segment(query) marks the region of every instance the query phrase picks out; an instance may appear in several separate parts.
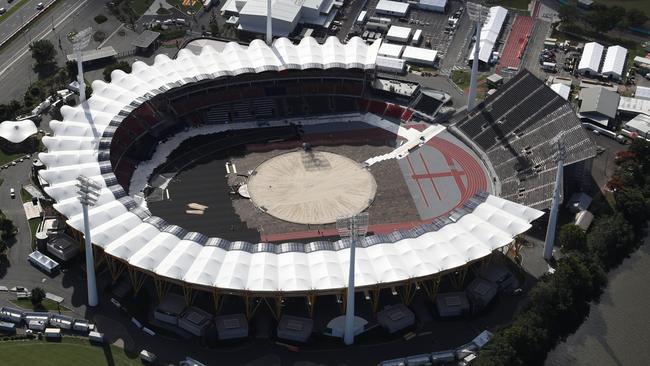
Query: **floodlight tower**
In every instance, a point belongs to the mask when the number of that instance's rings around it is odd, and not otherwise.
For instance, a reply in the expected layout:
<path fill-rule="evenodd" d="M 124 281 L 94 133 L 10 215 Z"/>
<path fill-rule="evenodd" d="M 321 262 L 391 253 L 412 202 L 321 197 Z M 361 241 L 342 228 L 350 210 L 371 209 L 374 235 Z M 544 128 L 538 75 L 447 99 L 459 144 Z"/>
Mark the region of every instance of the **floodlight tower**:
<path fill-rule="evenodd" d="M 101 186 L 89 178 L 81 175 L 77 178 L 78 182 L 78 197 L 81 203 L 82 207 L 84 223 L 85 250 L 86 256 L 88 301 L 88 306 L 94 307 L 98 305 L 98 299 L 94 265 L 93 252 L 90 234 L 90 230 L 88 210 L 88 206 L 94 206 L 100 194 Z"/>
<path fill-rule="evenodd" d="M 551 207 L 546 234 L 543 256 L 546 261 L 551 260 L 553 252 L 559 207 L 562 200 L 563 188 L 563 174 L 564 162 L 566 158 L 566 147 L 565 147 L 562 133 L 555 140 L 556 148 L 557 150 L 555 159 L 557 163 L 557 168 L 556 177 L 552 199 Z"/>
<path fill-rule="evenodd" d="M 480 48 L 480 38 L 483 19 L 486 19 L 489 8 L 474 2 L 467 2 L 468 15 L 475 24 L 476 28 L 474 51 L 470 81 L 468 100 L 468 111 L 473 109 L 476 100 L 477 86 L 477 79 Z"/>
<path fill-rule="evenodd" d="M 85 82 L 83 76 L 82 55 L 82 51 L 88 44 L 92 35 L 92 27 L 89 27 L 77 33 L 72 39 L 73 49 L 75 53 L 75 57 L 77 62 L 77 67 L 78 71 L 77 80 L 79 84 L 80 103 L 82 103 L 86 100 L 85 89 Z"/>
<path fill-rule="evenodd" d="M 350 253 L 349 276 L 349 281 L 347 291 L 347 297 L 344 334 L 344 343 L 347 345 L 352 345 L 354 341 L 355 295 L 355 286 L 354 282 L 355 272 L 355 249 L 357 241 L 365 236 L 367 232 L 369 219 L 369 214 L 366 212 L 347 217 L 337 219 L 336 225 L 338 232 L 341 237 L 350 239 Z"/>
<path fill-rule="evenodd" d="M 272 32 L 272 0 L 267 0 L 267 9 L 266 30 L 266 42 L 268 46 L 272 46 L 272 37 L 273 39 Z"/>

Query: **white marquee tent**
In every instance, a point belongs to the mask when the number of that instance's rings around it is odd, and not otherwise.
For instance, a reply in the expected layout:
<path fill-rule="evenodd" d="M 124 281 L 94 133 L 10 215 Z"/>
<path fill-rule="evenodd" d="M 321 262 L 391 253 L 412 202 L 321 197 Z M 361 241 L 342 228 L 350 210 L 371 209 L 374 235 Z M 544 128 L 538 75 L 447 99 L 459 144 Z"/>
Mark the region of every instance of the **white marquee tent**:
<path fill-rule="evenodd" d="M 590 42 L 585 45 L 578 66 L 578 71 L 581 73 L 598 74 L 600 68 L 600 64 L 602 57 L 604 47 L 598 43 L 594 42 Z"/>

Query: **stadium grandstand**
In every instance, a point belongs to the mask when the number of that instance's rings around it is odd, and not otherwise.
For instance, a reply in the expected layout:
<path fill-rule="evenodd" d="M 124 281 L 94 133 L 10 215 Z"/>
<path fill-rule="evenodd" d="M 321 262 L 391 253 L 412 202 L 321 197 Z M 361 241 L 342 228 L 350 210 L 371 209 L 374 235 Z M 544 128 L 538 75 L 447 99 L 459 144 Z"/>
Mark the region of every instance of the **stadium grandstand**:
<path fill-rule="evenodd" d="M 127 275 L 136 294 L 146 282 L 154 286 L 160 299 L 172 288 L 181 288 L 190 304 L 196 291 L 212 295 L 216 309 L 223 294 L 243 298 L 249 319 L 260 299 L 275 301 L 279 310 L 284 297 L 302 297 L 312 310 L 317 296 L 344 295 L 348 280 L 349 240 L 312 239 L 306 242 L 289 241 L 276 243 L 229 240 L 190 231 L 151 213 L 138 198 L 143 168 L 152 172 L 165 161 L 149 162 L 165 147 L 168 142 L 190 133 L 222 132 L 212 147 L 261 143 L 265 139 L 294 134 L 293 125 L 345 124 L 366 123 L 394 136 L 396 149 L 366 164 L 392 159 L 405 161 L 414 150 L 425 164 L 423 152 L 433 140 L 446 145 L 440 160 L 450 165 L 447 180 L 458 183 L 458 202 L 435 217 L 385 232 L 373 231 L 357 245 L 355 281 L 359 292 L 372 292 L 375 310 L 380 292 L 399 288 L 406 304 L 416 288 L 423 288 L 433 299 L 442 278 L 451 277 L 461 284 L 470 267 L 490 257 L 493 252 L 511 250 L 516 236 L 528 230 L 547 205 L 545 183 L 550 170 L 552 150 L 548 140 L 561 129 L 566 130 L 570 165 L 590 159 L 592 150 L 566 102 L 528 73 L 521 73 L 456 125 L 493 162 L 504 198 L 499 198 L 479 164 L 475 164 L 482 180 L 461 177 L 460 166 L 450 154 L 463 149 L 437 137 L 445 128 L 437 125 L 413 128 L 402 125 L 433 121 L 432 115 L 412 107 L 421 97 L 417 92 L 409 99 L 391 99 L 389 95 L 372 91 L 379 40 L 369 46 L 356 36 L 343 45 L 333 36 L 321 44 L 308 37 L 296 45 L 281 37 L 271 47 L 256 39 L 248 47 L 230 42 L 221 53 L 206 45 L 199 55 L 182 49 L 174 60 L 159 54 L 152 65 L 134 62 L 131 73 L 115 70 L 109 83 L 93 81 L 93 96 L 78 107 L 61 107 L 62 121 L 51 121 L 54 136 L 42 138 L 47 151 L 38 155 L 47 168 L 40 171 L 46 193 L 56 201 L 54 207 L 66 220 L 70 235 L 82 242 L 83 218 L 75 187 L 78 175 L 88 176 L 103 186 L 96 204 L 89 212 L 92 241 L 114 282 Z M 180 155 L 166 163 L 170 171 L 182 170 L 186 159 Z M 433 173 L 411 174 L 415 188 L 422 178 L 433 184 Z M 518 189 L 523 184 L 527 189 L 522 197 Z"/>
<path fill-rule="evenodd" d="M 539 209 L 549 209 L 556 175 L 555 148 L 556 138 L 561 134 L 567 151 L 564 173 L 567 181 L 579 187 L 587 183 L 592 161 L 596 154 L 595 146 L 588 136 L 568 102 L 528 71 L 524 69 L 475 108 L 457 119 L 451 130 L 465 136 L 464 141 L 474 145 L 485 154 L 496 175 L 493 179 L 500 184 L 499 196 L 521 204 Z"/>

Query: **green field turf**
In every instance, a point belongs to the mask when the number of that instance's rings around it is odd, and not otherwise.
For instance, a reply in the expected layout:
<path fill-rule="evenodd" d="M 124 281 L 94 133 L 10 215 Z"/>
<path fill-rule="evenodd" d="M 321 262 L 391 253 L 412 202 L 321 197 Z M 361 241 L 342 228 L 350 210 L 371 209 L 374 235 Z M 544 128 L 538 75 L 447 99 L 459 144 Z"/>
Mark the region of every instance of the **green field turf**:
<path fill-rule="evenodd" d="M 101 347 L 92 345 L 85 339 L 70 338 L 64 336 L 62 342 L 50 342 L 34 340 L 6 341 L 0 341 L 0 363 L 4 365 L 59 366 L 113 365 L 118 366 L 141 365 L 138 359 L 131 359 L 119 348 L 112 346 Z"/>

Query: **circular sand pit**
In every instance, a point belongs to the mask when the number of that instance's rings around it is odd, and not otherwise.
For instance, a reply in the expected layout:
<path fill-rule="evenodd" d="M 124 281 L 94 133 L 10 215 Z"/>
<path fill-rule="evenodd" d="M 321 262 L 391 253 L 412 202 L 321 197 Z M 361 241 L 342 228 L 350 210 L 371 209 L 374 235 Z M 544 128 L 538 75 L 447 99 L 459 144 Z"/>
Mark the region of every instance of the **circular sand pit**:
<path fill-rule="evenodd" d="M 315 151 L 297 151 L 280 155 L 266 161 L 259 165 L 248 179 L 248 191 L 254 204 L 269 214 L 282 220 L 303 224 L 325 224 L 335 222 L 338 217 L 349 216 L 361 212 L 369 206 L 373 200 L 376 192 L 376 182 L 372 174 L 356 162 L 346 157 L 332 153 Z"/>

